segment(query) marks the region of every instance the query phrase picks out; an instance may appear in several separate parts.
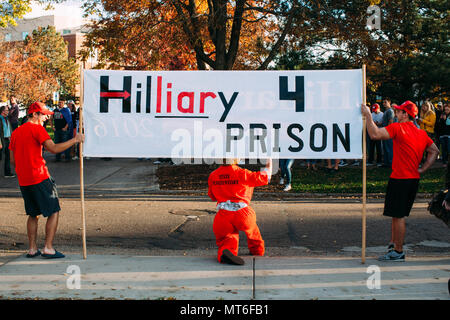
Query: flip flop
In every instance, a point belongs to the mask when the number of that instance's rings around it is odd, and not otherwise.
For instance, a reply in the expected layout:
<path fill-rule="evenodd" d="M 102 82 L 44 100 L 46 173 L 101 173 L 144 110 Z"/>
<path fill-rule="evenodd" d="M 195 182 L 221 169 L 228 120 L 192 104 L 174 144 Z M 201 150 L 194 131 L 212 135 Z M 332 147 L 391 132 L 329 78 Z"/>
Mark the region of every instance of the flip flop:
<path fill-rule="evenodd" d="M 41 253 L 38 249 L 34 254 L 30 254 L 28 253 L 26 254 L 26 258 L 33 258 L 38 256 L 42 254 Z"/>
<path fill-rule="evenodd" d="M 42 253 L 42 257 L 47 259 L 64 258 L 65 256 L 65 255 L 55 250 L 55 253 L 53 254 L 48 254 Z"/>

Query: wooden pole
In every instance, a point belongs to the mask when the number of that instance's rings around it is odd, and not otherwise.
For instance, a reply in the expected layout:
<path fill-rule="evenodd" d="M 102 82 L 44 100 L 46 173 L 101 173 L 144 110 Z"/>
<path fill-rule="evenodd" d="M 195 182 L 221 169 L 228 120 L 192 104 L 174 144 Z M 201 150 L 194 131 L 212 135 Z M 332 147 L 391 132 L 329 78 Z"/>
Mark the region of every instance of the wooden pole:
<path fill-rule="evenodd" d="M 83 149 L 83 143 L 79 143 L 79 148 L 80 173 L 80 191 L 81 207 L 82 229 L 82 237 L 83 255 L 83 259 L 87 259 L 86 236 L 86 217 L 85 213 L 84 190 L 84 172 Z M 84 68 L 82 65 L 80 76 L 80 98 L 79 121 L 79 133 L 84 134 L 83 125 L 83 120 L 84 98 Z"/>
<path fill-rule="evenodd" d="M 362 260 L 362 264 L 365 264 L 366 244 L 366 119 L 364 115 L 362 119 L 363 121 L 363 129 L 362 127 L 363 133 L 362 137 L 363 139 L 363 147 L 362 154 L 363 152 L 362 170 L 363 168 L 362 177 L 362 235 L 362 253 L 361 258 Z M 366 65 L 364 64 L 362 68 L 363 76 L 363 84 L 362 88 L 363 104 L 366 105 Z"/>

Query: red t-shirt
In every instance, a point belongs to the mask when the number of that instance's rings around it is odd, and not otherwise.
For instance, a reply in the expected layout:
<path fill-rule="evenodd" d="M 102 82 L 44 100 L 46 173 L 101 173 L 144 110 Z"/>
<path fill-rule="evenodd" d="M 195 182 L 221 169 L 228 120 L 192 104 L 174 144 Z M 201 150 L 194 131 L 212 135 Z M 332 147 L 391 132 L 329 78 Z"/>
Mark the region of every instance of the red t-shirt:
<path fill-rule="evenodd" d="M 221 166 L 210 174 L 208 181 L 209 188 L 208 190 L 208 194 L 213 201 L 222 202 L 229 200 L 232 202 L 244 202 L 249 205 L 253 194 L 254 187 L 266 185 L 268 184 L 268 176 L 267 172 L 254 172 L 241 168 L 236 165 L 229 165 L 227 166 Z"/>
<path fill-rule="evenodd" d="M 44 126 L 28 122 L 18 128 L 12 133 L 9 148 L 14 153 L 15 167 L 20 187 L 21 186 L 27 186 L 37 184 L 49 178 L 50 176 L 46 163 L 42 155 L 42 146 L 45 141 L 51 139 Z"/>
<path fill-rule="evenodd" d="M 398 179 L 419 179 L 420 177 L 418 170 L 424 152 L 433 142 L 424 130 L 419 129 L 410 121 L 408 122 L 391 124 L 385 127 L 393 141 L 393 157 L 391 178 Z"/>

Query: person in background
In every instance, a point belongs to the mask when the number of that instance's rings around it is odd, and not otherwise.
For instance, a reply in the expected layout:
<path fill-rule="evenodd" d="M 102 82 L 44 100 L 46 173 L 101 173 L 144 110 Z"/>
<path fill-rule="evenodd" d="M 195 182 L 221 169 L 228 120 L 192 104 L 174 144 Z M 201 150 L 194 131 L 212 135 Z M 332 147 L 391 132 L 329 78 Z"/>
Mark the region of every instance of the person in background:
<path fill-rule="evenodd" d="M 432 108 L 431 102 L 427 101 L 426 100 L 422 106 L 420 113 L 420 117 L 417 120 L 420 126 L 420 129 L 425 130 L 430 138 L 434 140 L 434 130 L 436 119 L 436 115 Z"/>
<path fill-rule="evenodd" d="M 424 130 L 430 138 L 434 141 L 434 129 L 436 120 L 436 116 L 432 106 L 431 102 L 427 100 L 423 104 L 421 109 L 419 119 L 418 117 L 417 122 L 420 126 L 420 129 Z M 426 156 L 426 152 L 424 155 L 423 161 L 425 161 Z"/>
<path fill-rule="evenodd" d="M 67 102 L 67 106 L 71 113 L 72 123 L 71 138 L 76 136 L 77 132 L 79 117 L 79 112 L 76 107 L 75 103 L 72 99 Z M 78 143 L 71 148 L 71 156 L 72 160 L 78 160 L 79 158 L 77 155 L 79 154 L 78 149 Z"/>
<path fill-rule="evenodd" d="M 12 95 L 10 98 L 10 108 L 8 116 L 8 118 L 10 122 L 12 130 L 13 132 L 19 125 L 19 107 L 16 100 L 15 96 Z"/>
<path fill-rule="evenodd" d="M 280 185 L 285 185 L 285 188 L 282 190 L 286 192 L 291 190 L 292 174 L 291 168 L 294 162 L 294 159 L 281 159 L 279 160 L 280 164 L 281 176 L 280 181 Z"/>
<path fill-rule="evenodd" d="M 312 169 L 314 171 L 318 171 L 316 164 L 316 160 L 314 159 L 307 159 L 306 161 L 307 165 L 307 169 L 309 170 Z"/>
<path fill-rule="evenodd" d="M 16 176 L 11 172 L 10 158 L 9 145 L 12 132 L 12 127 L 10 123 L 8 117 L 9 109 L 7 105 L 0 107 L 0 143 L 2 147 L 2 150 L 0 150 L 0 160 L 4 157 L 4 178 L 12 178 Z"/>
<path fill-rule="evenodd" d="M 331 173 L 338 172 L 339 170 L 340 159 L 334 159 L 334 167 L 332 164 L 332 159 L 326 159 L 327 161 L 327 169 L 329 173 Z"/>
<path fill-rule="evenodd" d="M 382 140 L 383 156 L 383 164 L 380 166 L 389 168 L 392 166 L 393 152 L 393 144 L 392 139 L 385 139 L 387 140 Z M 385 127 L 393 123 L 394 123 L 394 119 L 395 115 L 394 112 L 391 107 L 391 101 L 388 97 L 383 100 L 383 105 L 385 109 L 382 120 L 382 126 L 380 127 Z"/>
<path fill-rule="evenodd" d="M 65 105 L 65 100 L 60 100 L 58 107 L 54 109 L 53 120 L 52 126 L 54 130 L 54 139 L 56 144 L 65 142 L 69 140 L 71 135 L 70 130 L 72 127 L 72 118 L 71 114 L 69 110 Z M 70 154 L 70 149 L 64 150 L 65 160 L 67 162 L 71 161 Z M 60 162 L 62 153 L 58 153 L 56 156 L 56 162 Z"/>
<path fill-rule="evenodd" d="M 438 125 L 440 136 L 438 137 L 442 150 L 442 158 L 443 166 L 446 167 L 448 162 L 448 157 L 450 150 L 450 104 L 446 103 L 443 111 L 440 116 L 438 120 Z"/>
<path fill-rule="evenodd" d="M 374 164 L 373 161 L 374 163 L 375 151 L 377 155 L 376 158 L 376 164 L 381 166 L 382 162 L 382 145 L 380 140 L 374 140 L 370 139 L 370 137 L 368 134 L 369 146 L 369 154 L 368 161 L 367 165 L 369 166 Z M 372 112 L 372 118 L 374 122 L 379 128 L 382 127 L 383 112 L 381 112 L 381 109 L 379 105 L 380 104 L 374 103 L 371 108 Z"/>
<path fill-rule="evenodd" d="M 435 111 L 436 119 L 434 130 L 435 136 L 435 143 L 438 148 L 439 150 L 440 148 L 440 142 L 441 130 L 442 128 L 440 127 L 439 120 L 444 110 L 443 109 L 443 104 L 444 103 L 440 102 L 438 103 L 437 103 Z M 439 155 L 438 158 L 438 159 L 442 159 Z"/>

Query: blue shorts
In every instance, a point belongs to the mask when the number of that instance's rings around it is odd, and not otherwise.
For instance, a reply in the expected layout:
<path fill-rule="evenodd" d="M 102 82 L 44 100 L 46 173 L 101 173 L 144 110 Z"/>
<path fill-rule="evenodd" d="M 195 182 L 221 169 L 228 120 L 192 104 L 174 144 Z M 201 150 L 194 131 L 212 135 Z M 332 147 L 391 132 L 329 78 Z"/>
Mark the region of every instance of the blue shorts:
<path fill-rule="evenodd" d="M 54 213 L 59 212 L 61 209 L 59 203 L 58 195 L 56 186 L 55 182 L 51 177 L 37 184 L 28 186 L 20 186 L 21 193 L 24 200 L 26 214 L 35 217 L 41 214 L 45 217 L 50 217 Z"/>

